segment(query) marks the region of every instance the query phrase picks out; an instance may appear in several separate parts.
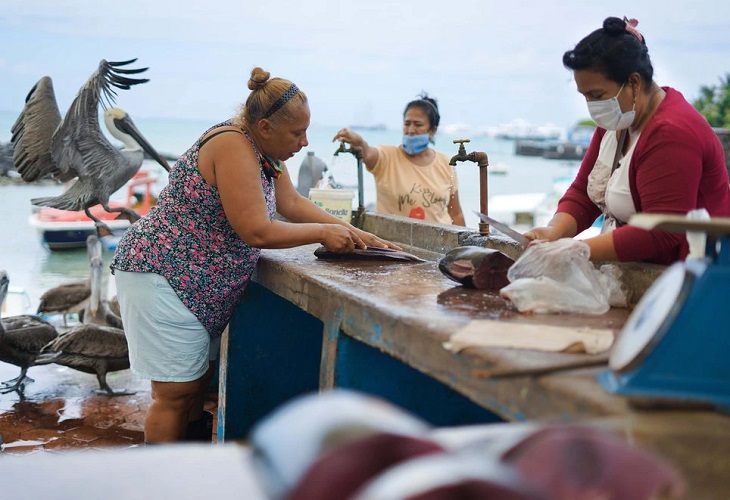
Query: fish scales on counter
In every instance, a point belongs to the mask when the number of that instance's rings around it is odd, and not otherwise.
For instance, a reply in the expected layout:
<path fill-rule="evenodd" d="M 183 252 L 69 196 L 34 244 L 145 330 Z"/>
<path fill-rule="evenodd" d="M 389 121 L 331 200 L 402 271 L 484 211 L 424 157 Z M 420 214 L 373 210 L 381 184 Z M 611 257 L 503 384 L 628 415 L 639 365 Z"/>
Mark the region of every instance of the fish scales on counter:
<path fill-rule="evenodd" d="M 415 262 L 425 262 L 425 260 L 407 252 L 386 248 L 368 247 L 364 249 L 357 248 L 350 252 L 335 252 L 327 250 L 323 245 L 314 251 L 314 255 L 320 259 L 331 260 L 351 260 L 374 261 L 392 261 Z"/>
<path fill-rule="evenodd" d="M 474 246 L 462 246 L 451 249 L 439 262 L 439 270 L 447 277 L 467 287 L 485 290 L 498 290 L 511 283 L 507 277 L 507 271 L 515 262 L 512 258 L 498 250 Z"/>

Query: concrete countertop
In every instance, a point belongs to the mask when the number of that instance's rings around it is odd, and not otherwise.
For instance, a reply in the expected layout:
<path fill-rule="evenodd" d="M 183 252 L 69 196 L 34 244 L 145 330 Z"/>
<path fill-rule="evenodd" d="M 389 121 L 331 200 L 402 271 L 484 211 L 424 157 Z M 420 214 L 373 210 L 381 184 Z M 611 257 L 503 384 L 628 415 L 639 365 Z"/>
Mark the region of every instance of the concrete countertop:
<path fill-rule="evenodd" d="M 561 421 L 625 413 L 625 399 L 606 394 L 590 376 L 563 379 L 555 383 L 551 377 L 513 377 L 500 379 L 499 383 L 476 376 L 482 370 L 508 371 L 540 369 L 597 357 L 585 354 L 551 353 L 532 350 L 469 348 L 456 355 L 442 346 L 454 333 L 474 319 L 491 319 L 507 322 L 564 326 L 584 326 L 620 330 L 628 315 L 627 309 L 614 309 L 600 316 L 548 315 L 524 315 L 513 311 L 497 293 L 463 288 L 441 274 L 435 261 L 417 263 L 320 260 L 313 254 L 317 244 L 292 249 L 264 251 L 254 278 L 256 282 L 323 321 L 338 320 L 343 332 L 400 360 L 424 373 L 433 377 L 508 420 L 544 419 Z M 592 375 L 600 370 L 579 370 Z"/>

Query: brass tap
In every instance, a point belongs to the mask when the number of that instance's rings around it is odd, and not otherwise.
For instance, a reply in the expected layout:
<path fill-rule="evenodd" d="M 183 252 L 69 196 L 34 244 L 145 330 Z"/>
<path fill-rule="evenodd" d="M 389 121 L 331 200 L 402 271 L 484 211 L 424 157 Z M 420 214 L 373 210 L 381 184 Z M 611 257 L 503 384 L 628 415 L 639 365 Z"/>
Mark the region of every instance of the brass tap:
<path fill-rule="evenodd" d="M 339 146 L 335 152 L 334 151 L 334 156 L 339 156 L 339 153 L 347 153 L 351 154 L 357 158 L 358 160 L 362 160 L 363 153 L 361 148 L 355 148 L 351 146 L 348 147 L 346 142 L 341 141 Z"/>
<path fill-rule="evenodd" d="M 365 210 L 364 203 L 364 191 L 363 168 L 363 149 L 350 146 L 348 147 L 344 141 L 341 141 L 339 146 L 333 155 L 338 157 L 340 153 L 347 153 L 351 154 L 356 158 L 357 164 L 358 190 L 358 207 L 357 211 L 352 218 L 352 223 L 357 227 L 361 227 Z"/>
<path fill-rule="evenodd" d="M 484 152 L 472 152 L 467 154 L 465 149 L 464 144 L 470 142 L 470 139 L 463 139 L 459 140 L 454 140 L 453 143 L 459 145 L 458 153 L 452 157 L 449 163 L 451 166 L 455 166 L 458 161 L 472 161 L 478 164 L 479 167 L 488 167 L 488 155 Z"/>
<path fill-rule="evenodd" d="M 454 144 L 459 144 L 459 148 L 457 154 L 452 157 L 449 163 L 452 166 L 456 166 L 457 162 L 462 161 L 471 161 L 477 164 L 479 168 L 480 204 L 480 212 L 484 214 L 488 214 L 487 209 L 487 194 L 488 190 L 487 179 L 488 155 L 484 152 L 475 152 L 467 153 L 464 144 L 470 142 L 470 139 L 453 140 Z M 479 231 L 481 235 L 489 235 L 489 225 L 481 221 L 479 223 Z"/>

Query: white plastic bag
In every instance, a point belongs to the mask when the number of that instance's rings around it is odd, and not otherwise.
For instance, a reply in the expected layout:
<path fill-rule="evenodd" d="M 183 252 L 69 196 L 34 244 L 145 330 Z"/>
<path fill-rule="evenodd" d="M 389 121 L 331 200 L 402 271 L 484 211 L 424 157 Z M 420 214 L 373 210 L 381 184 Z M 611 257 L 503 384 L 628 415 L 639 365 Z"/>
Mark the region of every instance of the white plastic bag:
<path fill-rule="evenodd" d="M 604 273 L 596 269 L 589 260 L 590 250 L 587 244 L 579 240 L 565 238 L 552 242 L 541 242 L 528 248 L 508 271 L 507 275 L 511 283 L 500 290 L 500 294 L 512 302 L 520 312 L 553 313 L 603 314 L 609 310 L 611 305 L 626 307 L 626 296 L 620 282 L 620 270 L 615 266 L 607 266 Z"/>

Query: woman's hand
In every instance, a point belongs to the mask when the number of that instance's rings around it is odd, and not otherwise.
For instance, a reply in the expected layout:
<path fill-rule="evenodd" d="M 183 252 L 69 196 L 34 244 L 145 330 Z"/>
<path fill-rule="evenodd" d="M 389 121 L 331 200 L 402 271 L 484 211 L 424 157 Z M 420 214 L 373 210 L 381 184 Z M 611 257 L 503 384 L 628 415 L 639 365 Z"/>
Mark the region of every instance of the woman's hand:
<path fill-rule="evenodd" d="M 540 227 L 534 228 L 524 233 L 524 236 L 530 240 L 535 241 L 539 240 L 544 241 L 554 241 L 561 238 L 563 236 L 561 231 L 557 228 L 552 226 L 548 226 L 546 227 Z"/>
<path fill-rule="evenodd" d="M 333 138 L 332 142 L 339 141 L 349 143 L 352 149 L 355 149 L 360 151 L 362 159 L 367 169 L 371 171 L 377 163 L 379 158 L 378 148 L 369 146 L 368 144 L 361 135 L 346 128 L 342 128 L 337 132 Z"/>
<path fill-rule="evenodd" d="M 353 147 L 358 148 L 362 148 L 364 140 L 361 135 L 346 128 L 341 128 L 333 138 L 333 142 L 337 141 L 349 143 Z"/>
<path fill-rule="evenodd" d="M 572 216 L 566 213 L 559 212 L 555 214 L 546 227 L 540 227 L 534 228 L 524 233 L 524 236 L 533 242 L 538 241 L 554 241 L 566 237 L 574 237 L 577 233 L 577 222 Z"/>
<path fill-rule="evenodd" d="M 352 251 L 357 247 L 365 249 L 367 245 L 359 235 L 355 232 L 344 226 L 339 224 L 322 224 L 324 233 L 322 243 L 328 251 L 343 253 Z"/>
<path fill-rule="evenodd" d="M 386 240 L 380 238 L 373 234 L 359 229 L 355 229 L 355 231 L 362 240 L 368 247 L 383 248 L 388 248 L 396 250 L 402 250 L 402 248 L 395 244 Z"/>

